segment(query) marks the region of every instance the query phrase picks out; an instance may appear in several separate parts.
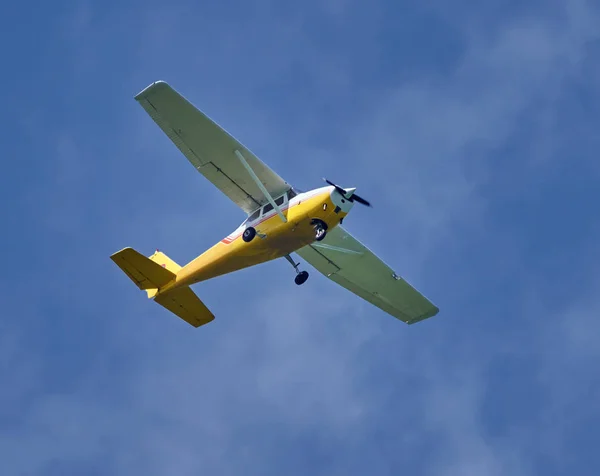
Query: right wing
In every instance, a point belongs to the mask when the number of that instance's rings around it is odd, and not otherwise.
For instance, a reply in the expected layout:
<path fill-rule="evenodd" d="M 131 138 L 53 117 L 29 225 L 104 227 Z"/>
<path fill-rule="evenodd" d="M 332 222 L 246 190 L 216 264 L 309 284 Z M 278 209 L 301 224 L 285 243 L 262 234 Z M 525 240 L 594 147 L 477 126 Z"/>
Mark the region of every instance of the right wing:
<path fill-rule="evenodd" d="M 410 324 L 432 317 L 438 313 L 439 309 L 405 280 L 399 276 L 395 272 L 373 253 L 339 225 L 328 231 L 324 240 L 304 247 L 296 252 L 319 271 L 330 279 L 386 312 L 404 322 Z"/>
<path fill-rule="evenodd" d="M 193 105 L 164 81 L 158 81 L 153 83 L 134 97 L 199 172 L 216 186 L 245 212 L 250 213 L 267 202 L 262 192 L 234 153 L 235 149 L 239 150 L 272 197 L 276 198 L 291 188 L 286 182 L 259 159 L 248 149 Z"/>

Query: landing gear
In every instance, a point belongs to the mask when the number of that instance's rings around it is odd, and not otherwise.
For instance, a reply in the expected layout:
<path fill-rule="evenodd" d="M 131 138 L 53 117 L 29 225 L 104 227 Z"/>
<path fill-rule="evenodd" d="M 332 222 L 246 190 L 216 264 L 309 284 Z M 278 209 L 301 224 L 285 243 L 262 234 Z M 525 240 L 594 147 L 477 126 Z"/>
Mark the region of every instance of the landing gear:
<path fill-rule="evenodd" d="M 300 285 L 304 283 L 308 279 L 309 275 L 307 271 L 302 271 L 298 273 L 295 278 L 295 283 L 298 285 Z"/>
<path fill-rule="evenodd" d="M 316 241 L 321 241 L 325 238 L 327 231 L 327 224 L 324 222 L 318 219 L 313 219 L 312 222 L 315 232 L 315 237 Z"/>
<path fill-rule="evenodd" d="M 324 228 L 318 227 L 315 230 L 315 237 L 316 241 L 321 241 L 325 238 L 326 234 L 326 230 Z"/>
<path fill-rule="evenodd" d="M 295 263 L 293 260 L 290 255 L 286 255 L 285 257 L 288 262 L 293 266 L 297 273 L 296 277 L 295 278 L 295 282 L 298 286 L 299 285 L 303 284 L 308 279 L 309 275 L 310 274 L 306 271 L 299 271 L 298 268 L 300 264 L 301 263 Z"/>
<path fill-rule="evenodd" d="M 256 229 L 252 227 L 248 227 L 242 234 L 242 238 L 244 242 L 251 242 L 254 238 L 256 235 Z"/>

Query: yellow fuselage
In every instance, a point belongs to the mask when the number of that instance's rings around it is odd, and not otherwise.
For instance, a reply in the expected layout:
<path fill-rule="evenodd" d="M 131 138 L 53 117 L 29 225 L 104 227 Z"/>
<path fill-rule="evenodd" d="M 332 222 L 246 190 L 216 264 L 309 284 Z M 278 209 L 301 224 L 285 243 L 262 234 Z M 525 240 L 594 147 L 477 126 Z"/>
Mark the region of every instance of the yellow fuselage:
<path fill-rule="evenodd" d="M 162 293 L 181 286 L 186 286 L 268 261 L 283 257 L 315 241 L 315 232 L 312 220 L 317 219 L 323 221 L 331 230 L 348 214 L 333 203 L 330 189 L 326 189 L 311 196 L 300 195 L 294 200 L 285 204 L 281 210 L 287 221 L 283 221 L 275 211 L 253 225 L 258 233 L 251 242 L 246 242 L 241 238 L 245 227 L 239 227 L 235 232 L 212 247 L 183 267 L 177 274 L 175 280 L 158 291 Z"/>

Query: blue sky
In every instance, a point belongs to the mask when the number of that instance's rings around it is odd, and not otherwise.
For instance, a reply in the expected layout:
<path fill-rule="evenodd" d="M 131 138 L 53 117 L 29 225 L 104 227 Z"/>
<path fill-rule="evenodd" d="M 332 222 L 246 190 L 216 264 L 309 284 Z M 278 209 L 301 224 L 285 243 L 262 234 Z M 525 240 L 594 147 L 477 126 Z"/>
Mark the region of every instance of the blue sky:
<path fill-rule="evenodd" d="M 600 272 L 599 190 L 600 7 L 586 0 L 516 2 L 370 1 L 259 2 L 93 2 L 11 3 L 0 18 L 3 114 L 0 118 L 4 165 L 0 180 L 3 214 L 0 343 L 0 463 L 4 475 L 244 474 L 249 475 L 530 475 L 597 474 L 600 413 Z M 436 317 L 409 328 L 314 272 L 302 288 L 293 284 L 293 269 L 282 259 L 193 287 L 217 317 L 213 323 L 196 331 L 145 298 L 108 258 L 115 251 L 129 245 L 149 255 L 157 247 L 182 264 L 225 236 L 244 219 L 242 212 L 191 167 L 132 97 L 156 79 L 165 79 L 231 132 L 287 180 L 303 190 L 322 186 L 322 176 L 358 189 L 376 208 L 356 208 L 346 221 L 348 229 L 433 300 L 442 310 Z"/>

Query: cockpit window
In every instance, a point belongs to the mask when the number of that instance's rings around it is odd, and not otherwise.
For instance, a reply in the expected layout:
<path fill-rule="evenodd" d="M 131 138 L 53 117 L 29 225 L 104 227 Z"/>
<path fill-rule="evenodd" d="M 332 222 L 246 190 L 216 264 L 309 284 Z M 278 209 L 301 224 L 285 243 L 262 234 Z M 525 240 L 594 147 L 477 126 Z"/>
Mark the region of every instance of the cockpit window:
<path fill-rule="evenodd" d="M 283 204 L 285 197 L 283 196 L 280 197 L 275 200 L 275 203 L 279 206 L 281 206 Z"/>
<path fill-rule="evenodd" d="M 273 208 L 274 207 L 270 204 L 268 204 L 264 206 L 263 211 L 263 215 L 272 210 Z"/>
<path fill-rule="evenodd" d="M 292 189 L 289 189 L 287 193 L 288 201 L 290 200 L 297 195 L 296 191 Z"/>
<path fill-rule="evenodd" d="M 259 217 L 260 213 L 260 209 L 258 209 L 249 216 L 247 220 L 249 222 L 251 222 L 255 220 Z"/>

